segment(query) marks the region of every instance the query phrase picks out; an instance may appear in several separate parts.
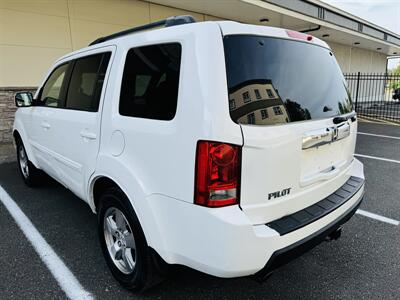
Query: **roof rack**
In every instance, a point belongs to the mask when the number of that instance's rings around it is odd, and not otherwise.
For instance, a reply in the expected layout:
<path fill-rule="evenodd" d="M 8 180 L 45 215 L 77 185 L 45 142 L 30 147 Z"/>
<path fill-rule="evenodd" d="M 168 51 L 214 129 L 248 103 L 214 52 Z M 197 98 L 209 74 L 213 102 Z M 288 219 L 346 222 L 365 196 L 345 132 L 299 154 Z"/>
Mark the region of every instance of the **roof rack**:
<path fill-rule="evenodd" d="M 182 15 L 180 16 L 175 16 L 167 18 L 163 20 L 158 21 L 147 24 L 132 28 L 119 32 L 103 37 L 101 37 L 89 44 L 89 46 L 101 43 L 112 39 L 133 33 L 154 28 L 163 26 L 166 27 L 175 26 L 185 24 L 194 23 L 196 22 L 194 18 L 192 16 L 188 15 Z"/>

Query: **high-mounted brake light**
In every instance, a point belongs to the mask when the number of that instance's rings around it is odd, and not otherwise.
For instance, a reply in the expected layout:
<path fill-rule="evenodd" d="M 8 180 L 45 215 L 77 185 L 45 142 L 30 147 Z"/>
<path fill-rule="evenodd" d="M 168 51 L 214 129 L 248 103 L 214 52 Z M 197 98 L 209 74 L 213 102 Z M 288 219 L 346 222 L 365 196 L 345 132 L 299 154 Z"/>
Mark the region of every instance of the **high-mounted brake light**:
<path fill-rule="evenodd" d="M 236 145 L 216 142 L 204 141 L 199 141 L 197 145 L 195 183 L 195 195 L 194 203 L 200 205 L 210 207 L 220 207 L 239 203 L 239 192 L 241 147 Z"/>
<path fill-rule="evenodd" d="M 298 39 L 303 40 L 311 41 L 313 37 L 310 35 L 305 34 L 297 31 L 290 30 L 286 30 L 287 35 L 290 37 Z"/>

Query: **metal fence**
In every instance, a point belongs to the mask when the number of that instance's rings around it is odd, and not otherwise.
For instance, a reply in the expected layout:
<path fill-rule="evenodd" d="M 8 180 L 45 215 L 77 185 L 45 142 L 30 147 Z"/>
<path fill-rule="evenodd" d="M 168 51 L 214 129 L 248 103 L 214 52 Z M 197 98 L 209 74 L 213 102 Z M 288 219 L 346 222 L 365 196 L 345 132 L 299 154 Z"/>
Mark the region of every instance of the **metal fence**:
<path fill-rule="evenodd" d="M 348 85 L 357 114 L 363 117 L 381 120 L 387 120 L 400 123 L 400 74 L 389 74 L 385 73 L 381 74 L 375 73 L 371 73 L 367 74 L 358 72 L 359 73 L 348 73 L 344 74 L 347 81 Z"/>

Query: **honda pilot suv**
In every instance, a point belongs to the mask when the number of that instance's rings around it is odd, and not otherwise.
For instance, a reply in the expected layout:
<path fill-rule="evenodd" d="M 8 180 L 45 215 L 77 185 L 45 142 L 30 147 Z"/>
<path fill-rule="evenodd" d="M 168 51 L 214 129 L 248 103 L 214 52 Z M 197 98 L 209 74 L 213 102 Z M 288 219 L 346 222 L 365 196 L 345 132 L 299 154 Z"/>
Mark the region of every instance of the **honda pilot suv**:
<path fill-rule="evenodd" d="M 98 217 L 99 238 L 106 262 L 115 278 L 124 286 L 133 290 L 140 290 L 148 286 L 170 264 L 179 264 L 216 276 L 226 278 L 253 275 L 263 280 L 275 269 L 326 239 L 336 239 L 340 234 L 341 226 L 354 214 L 362 199 L 364 190 L 363 166 L 354 156 L 357 128 L 357 120 L 344 78 L 332 52 L 325 42 L 306 34 L 278 28 L 242 24 L 230 21 L 194 23 L 190 16 L 179 16 L 97 39 L 90 46 L 67 55 L 57 61 L 46 76 L 35 94 L 17 93 L 14 132 L 20 171 L 27 185 L 34 186 L 41 183 L 45 172 L 86 202 Z"/>

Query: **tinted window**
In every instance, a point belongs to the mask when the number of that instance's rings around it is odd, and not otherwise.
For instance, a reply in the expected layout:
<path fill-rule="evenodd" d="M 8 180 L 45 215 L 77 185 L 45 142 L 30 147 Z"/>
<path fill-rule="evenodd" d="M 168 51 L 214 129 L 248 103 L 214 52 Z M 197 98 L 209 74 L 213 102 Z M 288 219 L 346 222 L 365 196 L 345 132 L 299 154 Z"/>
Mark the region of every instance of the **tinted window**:
<path fill-rule="evenodd" d="M 68 68 L 68 64 L 63 64 L 55 69 L 48 78 L 42 89 L 40 97 L 41 104 L 44 106 L 55 107 L 61 106 L 62 102 L 64 85 L 64 81 Z"/>
<path fill-rule="evenodd" d="M 177 103 L 181 56 L 181 46 L 177 43 L 170 43 L 172 44 L 155 45 L 131 49 L 128 52 L 124 69 L 121 90 L 119 111 L 121 115 L 136 117 L 164 120 L 171 120 L 175 116 Z"/>
<path fill-rule="evenodd" d="M 68 89 L 66 101 L 66 108 L 89 111 L 97 111 L 104 79 L 111 53 L 106 53 L 104 54 L 97 54 L 82 58 L 76 59 L 73 69 Z"/>
<path fill-rule="evenodd" d="M 224 38 L 224 42 L 229 96 L 230 113 L 233 120 L 238 123 L 251 124 L 275 124 L 331 117 L 352 111 L 352 103 L 341 71 L 334 57 L 328 49 L 307 43 L 275 38 L 242 35 L 238 36 L 232 35 Z M 235 106 L 231 105 L 233 100 Z"/>

